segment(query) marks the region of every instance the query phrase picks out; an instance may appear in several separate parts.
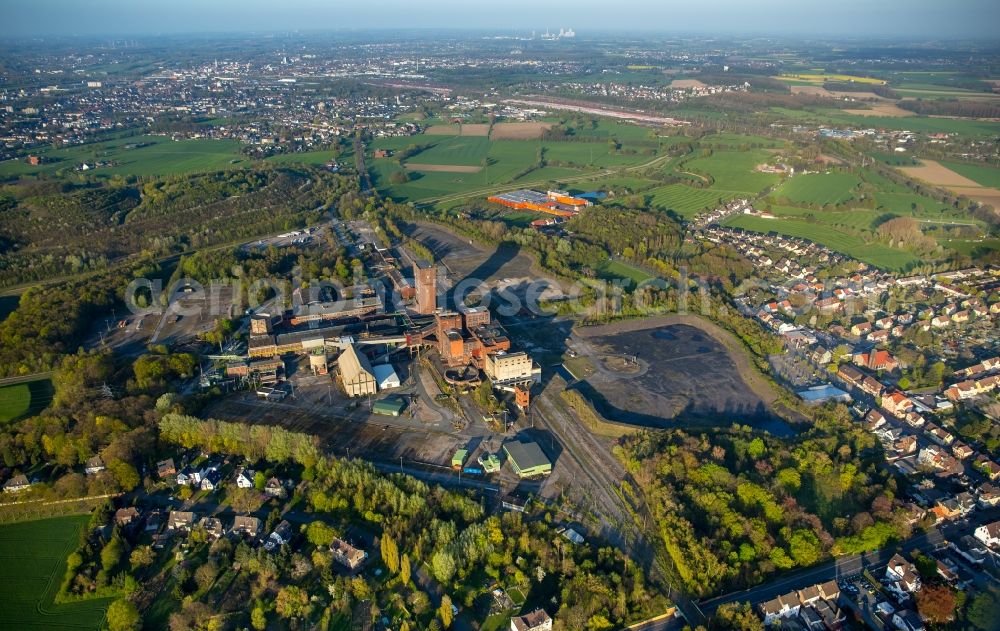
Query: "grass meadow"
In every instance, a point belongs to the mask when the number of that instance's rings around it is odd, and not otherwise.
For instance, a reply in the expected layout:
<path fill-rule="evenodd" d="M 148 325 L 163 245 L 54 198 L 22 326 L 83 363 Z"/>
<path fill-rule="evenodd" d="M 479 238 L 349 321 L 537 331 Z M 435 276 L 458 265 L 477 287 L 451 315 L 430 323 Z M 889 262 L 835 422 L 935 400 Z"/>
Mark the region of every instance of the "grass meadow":
<path fill-rule="evenodd" d="M 780 181 L 780 175 L 756 172 L 756 165 L 768 162 L 774 156 L 766 150 L 756 149 L 748 151 L 714 151 L 711 156 L 697 158 L 686 162 L 682 170 L 713 175 L 714 182 L 709 190 L 736 195 L 755 195 Z"/>
<path fill-rule="evenodd" d="M 684 218 L 690 218 L 702 212 L 716 208 L 722 203 L 733 196 L 728 194 L 720 194 L 717 190 L 695 188 L 680 184 L 671 184 L 666 186 L 655 188 L 646 192 L 650 207 L 671 211 Z"/>
<path fill-rule="evenodd" d="M 241 142 L 230 140 L 196 139 L 175 141 L 159 136 L 134 136 L 101 142 L 58 148 L 41 149 L 36 154 L 48 161 L 36 166 L 29 165 L 25 160 L 9 160 L 0 162 L 0 178 L 10 178 L 35 174 L 71 173 L 78 164 L 85 163 L 92 164 L 98 161 L 113 161 L 115 166 L 91 170 L 86 173 L 101 176 L 124 175 L 164 175 L 190 173 L 245 167 L 250 165 L 251 161 L 240 153 Z"/>
<path fill-rule="evenodd" d="M 774 192 L 777 197 L 785 197 L 794 202 L 810 203 L 822 205 L 844 203 L 854 198 L 853 192 L 861 183 L 861 179 L 856 175 L 844 173 L 831 172 L 820 174 L 805 174 L 792 177 L 785 182 Z"/>
<path fill-rule="evenodd" d="M 643 270 L 623 262 L 611 259 L 607 259 L 600 264 L 596 271 L 599 278 L 606 280 L 626 279 L 630 281 L 630 286 L 633 287 L 642 282 L 654 277 Z"/>
<path fill-rule="evenodd" d="M 0 386 L 0 425 L 21 419 L 38 413 L 51 403 L 53 395 L 53 387 L 50 379 L 42 379 L 34 381 L 4 386 Z"/>

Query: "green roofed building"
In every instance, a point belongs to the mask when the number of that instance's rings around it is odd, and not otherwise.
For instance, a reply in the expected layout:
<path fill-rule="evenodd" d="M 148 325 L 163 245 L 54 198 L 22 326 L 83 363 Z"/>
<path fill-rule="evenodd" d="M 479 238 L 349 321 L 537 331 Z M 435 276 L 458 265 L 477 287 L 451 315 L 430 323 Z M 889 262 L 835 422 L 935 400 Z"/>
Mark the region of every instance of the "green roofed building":
<path fill-rule="evenodd" d="M 451 463 L 452 468 L 461 468 L 465 463 L 465 461 L 468 455 L 468 450 L 464 449 L 458 449 L 454 454 L 452 458 Z"/>
<path fill-rule="evenodd" d="M 503 445 L 503 449 L 507 456 L 515 473 L 522 478 L 551 474 L 552 465 L 539 446 L 532 442 L 511 442 Z"/>
<path fill-rule="evenodd" d="M 399 417 L 407 405 L 401 397 L 391 396 L 374 402 L 372 411 L 376 414 Z"/>
<path fill-rule="evenodd" d="M 486 473 L 495 473 L 499 471 L 501 467 L 501 463 L 500 460 L 496 454 L 489 453 L 481 455 L 478 459 L 478 461 Z"/>

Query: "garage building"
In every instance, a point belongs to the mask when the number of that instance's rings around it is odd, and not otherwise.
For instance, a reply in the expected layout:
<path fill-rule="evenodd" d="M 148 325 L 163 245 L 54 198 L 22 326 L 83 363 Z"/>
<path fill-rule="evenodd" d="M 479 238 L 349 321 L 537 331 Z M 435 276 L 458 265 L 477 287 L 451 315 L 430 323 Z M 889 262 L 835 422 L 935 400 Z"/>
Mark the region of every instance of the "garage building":
<path fill-rule="evenodd" d="M 533 442 L 510 442 L 503 445 L 503 449 L 507 456 L 515 473 L 522 478 L 551 474 L 552 465 L 539 446 Z"/>
<path fill-rule="evenodd" d="M 401 386 L 400 379 L 391 364 L 379 364 L 372 367 L 374 376 L 376 380 L 378 389 L 383 390 L 397 388 Z"/>

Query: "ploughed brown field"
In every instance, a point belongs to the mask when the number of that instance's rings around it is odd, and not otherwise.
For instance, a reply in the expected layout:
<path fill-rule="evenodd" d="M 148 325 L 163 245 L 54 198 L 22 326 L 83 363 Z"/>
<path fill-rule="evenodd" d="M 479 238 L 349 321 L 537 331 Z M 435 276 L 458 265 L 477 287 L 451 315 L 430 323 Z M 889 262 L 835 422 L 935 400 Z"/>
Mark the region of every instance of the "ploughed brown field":
<path fill-rule="evenodd" d="M 914 112 L 906 110 L 888 102 L 871 103 L 870 109 L 848 109 L 843 111 L 848 114 L 863 116 L 888 117 L 904 117 L 915 116 Z"/>
<path fill-rule="evenodd" d="M 706 84 L 696 79 L 676 79 L 671 82 L 670 86 L 671 88 L 680 89 L 699 88 L 706 87 Z"/>
<path fill-rule="evenodd" d="M 523 140 L 540 138 L 544 132 L 551 127 L 551 123 L 537 122 L 507 122 L 494 124 L 492 131 L 492 138 L 496 140 Z"/>
<path fill-rule="evenodd" d="M 1000 189 L 985 187 L 935 161 L 922 159 L 920 166 L 904 167 L 898 167 L 902 171 L 912 177 L 922 180 L 930 184 L 944 187 L 959 195 L 964 195 L 973 200 L 992 205 L 995 208 L 1000 208 Z"/>

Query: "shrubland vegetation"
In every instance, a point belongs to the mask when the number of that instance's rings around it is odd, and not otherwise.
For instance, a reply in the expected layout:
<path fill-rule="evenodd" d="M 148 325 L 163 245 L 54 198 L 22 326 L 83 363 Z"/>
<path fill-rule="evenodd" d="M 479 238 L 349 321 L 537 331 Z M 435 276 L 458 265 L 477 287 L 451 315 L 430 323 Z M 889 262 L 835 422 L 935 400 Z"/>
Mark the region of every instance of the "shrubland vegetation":
<path fill-rule="evenodd" d="M 60 180 L 27 181 L 3 187 L 0 193 L 0 240 L 7 246 L 1 258 L 0 284 L 8 285 L 62 275 L 105 269 L 110 263 L 129 257 L 157 257 L 300 227 L 319 219 L 318 208 L 333 203 L 358 186 L 353 179 L 306 167 L 261 167 L 253 169 L 225 171 L 196 175 L 97 179 L 76 183 Z"/>

